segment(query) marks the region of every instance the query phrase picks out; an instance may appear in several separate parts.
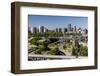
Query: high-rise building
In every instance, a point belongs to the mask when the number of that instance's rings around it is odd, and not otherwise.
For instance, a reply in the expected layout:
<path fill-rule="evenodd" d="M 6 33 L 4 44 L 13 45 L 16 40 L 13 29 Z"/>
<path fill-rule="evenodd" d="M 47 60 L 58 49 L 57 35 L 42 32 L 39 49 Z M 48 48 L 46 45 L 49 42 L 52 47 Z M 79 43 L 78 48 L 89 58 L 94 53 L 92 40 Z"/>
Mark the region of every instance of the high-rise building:
<path fill-rule="evenodd" d="M 66 28 L 64 28 L 64 32 L 67 32 L 69 30 Z"/>
<path fill-rule="evenodd" d="M 45 30 L 44 26 L 41 26 L 41 32 L 45 32 Z"/>
<path fill-rule="evenodd" d="M 39 32 L 43 32 L 41 33 L 45 32 L 45 27 L 43 26 L 39 26 Z"/>
<path fill-rule="evenodd" d="M 56 27 L 55 32 L 59 32 L 58 27 L 57 29 Z"/>
<path fill-rule="evenodd" d="M 71 32 L 72 31 L 72 27 L 71 24 L 68 24 L 68 32 Z"/>
<path fill-rule="evenodd" d="M 59 28 L 59 32 L 62 32 L 62 30 L 63 29 Z"/>
<path fill-rule="evenodd" d="M 31 33 L 31 29 L 29 25 L 28 28 L 28 32 Z"/>
<path fill-rule="evenodd" d="M 37 28 L 37 32 L 39 32 L 39 28 Z"/>
<path fill-rule="evenodd" d="M 30 27 L 30 32 L 33 33 L 33 27 Z"/>
<path fill-rule="evenodd" d="M 83 30 L 84 34 L 88 34 L 88 30 L 86 29 Z"/>
<path fill-rule="evenodd" d="M 73 32 L 76 32 L 77 30 L 76 25 L 75 27 L 74 25 Z"/>
<path fill-rule="evenodd" d="M 38 31 L 39 30 L 35 27 L 33 27 L 33 34 L 37 33 Z"/>
<path fill-rule="evenodd" d="M 40 27 L 42 26 L 39 26 L 38 30 L 39 28 L 39 32 L 41 32 Z"/>
<path fill-rule="evenodd" d="M 46 28 L 45 27 L 44 32 L 48 32 L 50 31 Z"/>
<path fill-rule="evenodd" d="M 82 29 L 80 27 L 78 30 L 78 33 L 82 33 Z"/>
<path fill-rule="evenodd" d="M 74 32 L 74 28 L 72 26 L 71 31 L 72 32 Z"/>

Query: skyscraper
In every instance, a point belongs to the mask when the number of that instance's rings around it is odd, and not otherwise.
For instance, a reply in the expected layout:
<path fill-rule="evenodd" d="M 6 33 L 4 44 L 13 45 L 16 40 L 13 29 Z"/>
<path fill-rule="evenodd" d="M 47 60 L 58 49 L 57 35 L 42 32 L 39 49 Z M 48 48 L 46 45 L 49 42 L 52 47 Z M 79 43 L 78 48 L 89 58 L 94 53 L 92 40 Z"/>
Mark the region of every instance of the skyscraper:
<path fill-rule="evenodd" d="M 35 27 L 33 27 L 33 34 L 37 33 L 38 31 L 39 30 Z"/>
<path fill-rule="evenodd" d="M 30 32 L 33 33 L 33 27 L 30 27 Z"/>
<path fill-rule="evenodd" d="M 45 27 L 43 26 L 39 26 L 39 32 L 43 32 L 41 33 L 45 32 Z"/>
<path fill-rule="evenodd" d="M 64 28 L 64 32 L 67 32 L 69 30 L 66 28 Z"/>
<path fill-rule="evenodd" d="M 76 26 L 74 26 L 73 31 L 74 32 L 76 32 L 77 29 Z"/>
<path fill-rule="evenodd" d="M 63 29 L 59 28 L 59 32 L 62 32 L 62 30 Z"/>
<path fill-rule="evenodd" d="M 72 28 L 71 24 L 68 24 L 68 32 L 71 32 Z"/>
<path fill-rule="evenodd" d="M 58 28 L 57 29 L 56 27 L 55 32 L 58 32 Z"/>
<path fill-rule="evenodd" d="M 88 34 L 88 30 L 86 29 L 83 30 L 84 34 Z"/>
<path fill-rule="evenodd" d="M 82 33 L 82 29 L 80 27 L 78 30 L 78 33 Z"/>
<path fill-rule="evenodd" d="M 48 29 L 46 28 L 45 27 L 44 32 L 48 32 Z"/>
<path fill-rule="evenodd" d="M 31 28 L 32 27 L 28 26 L 28 32 L 31 33 Z"/>

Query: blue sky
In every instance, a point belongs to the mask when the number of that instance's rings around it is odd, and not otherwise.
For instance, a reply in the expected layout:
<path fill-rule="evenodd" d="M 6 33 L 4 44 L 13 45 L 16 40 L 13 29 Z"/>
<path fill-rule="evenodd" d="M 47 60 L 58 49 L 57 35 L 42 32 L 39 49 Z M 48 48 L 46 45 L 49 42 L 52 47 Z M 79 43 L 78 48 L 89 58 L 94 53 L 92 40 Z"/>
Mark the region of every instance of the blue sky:
<path fill-rule="evenodd" d="M 76 26 L 77 28 L 81 27 L 82 28 L 88 28 L 88 17 L 84 17 L 70 16 L 53 16 L 39 15 L 28 15 L 28 24 L 29 26 L 33 26 L 34 28 L 34 26 L 39 27 L 39 25 L 42 26 L 44 26 L 49 29 L 54 29 L 58 27 L 59 28 L 66 28 L 68 24 L 72 24 L 72 26 Z"/>

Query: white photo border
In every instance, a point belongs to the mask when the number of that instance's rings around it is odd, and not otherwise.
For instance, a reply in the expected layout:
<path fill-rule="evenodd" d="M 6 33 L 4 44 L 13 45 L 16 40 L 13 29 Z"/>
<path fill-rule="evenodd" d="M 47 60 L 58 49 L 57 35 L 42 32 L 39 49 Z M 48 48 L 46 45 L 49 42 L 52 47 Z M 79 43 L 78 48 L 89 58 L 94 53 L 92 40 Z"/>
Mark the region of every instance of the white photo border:
<path fill-rule="evenodd" d="M 78 9 L 80 10 L 76 9 L 64 9 L 58 8 L 60 9 L 54 8 L 34 7 L 28 7 L 24 6 L 20 8 L 20 69 L 22 70 L 33 69 L 37 69 L 52 68 L 68 67 L 88 66 L 92 66 L 96 65 L 94 63 L 94 47 L 95 49 L 94 44 L 95 44 L 94 41 L 94 35 L 95 37 L 94 30 L 94 23 L 95 25 L 94 19 L 95 15 L 94 17 L 95 13 L 94 15 L 95 12 L 92 10 L 82 10 Z M 75 16 L 88 17 L 88 58 L 86 59 L 79 59 L 63 60 L 43 61 L 28 61 L 28 46 L 27 48 L 28 44 L 28 16 L 29 14 L 38 15 L 48 15 L 63 16 Z"/>

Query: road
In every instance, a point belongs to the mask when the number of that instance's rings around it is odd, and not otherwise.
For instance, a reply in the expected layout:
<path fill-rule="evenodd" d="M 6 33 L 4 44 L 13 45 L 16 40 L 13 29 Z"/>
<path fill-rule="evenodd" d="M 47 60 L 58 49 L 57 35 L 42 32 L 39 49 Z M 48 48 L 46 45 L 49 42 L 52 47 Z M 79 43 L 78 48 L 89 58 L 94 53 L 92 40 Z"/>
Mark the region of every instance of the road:
<path fill-rule="evenodd" d="M 88 57 L 80 56 L 77 58 L 75 57 L 77 56 L 63 56 L 55 55 L 57 56 L 51 55 L 40 55 L 28 54 L 28 60 L 30 61 L 34 60 L 32 61 L 41 60 L 49 60 L 47 59 L 51 60 L 55 60 L 53 59 L 57 60 L 68 59 L 85 59 Z"/>

